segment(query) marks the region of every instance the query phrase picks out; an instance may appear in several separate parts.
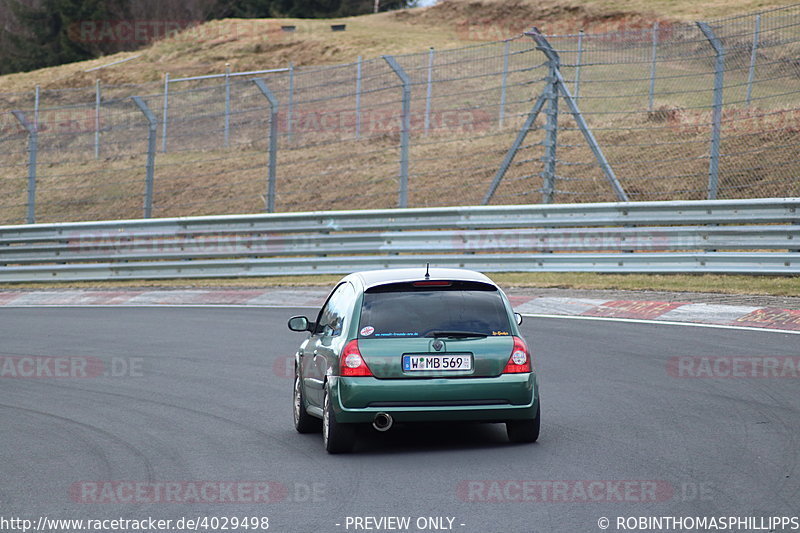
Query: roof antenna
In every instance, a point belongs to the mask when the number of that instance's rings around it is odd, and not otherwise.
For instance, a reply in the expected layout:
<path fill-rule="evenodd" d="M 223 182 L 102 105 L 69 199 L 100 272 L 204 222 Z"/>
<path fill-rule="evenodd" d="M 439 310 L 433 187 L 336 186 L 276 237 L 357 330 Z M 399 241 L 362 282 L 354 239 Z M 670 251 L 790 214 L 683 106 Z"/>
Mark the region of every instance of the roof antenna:
<path fill-rule="evenodd" d="M 429 279 L 430 278 L 429 269 L 429 263 L 426 263 L 426 268 L 425 279 Z"/>

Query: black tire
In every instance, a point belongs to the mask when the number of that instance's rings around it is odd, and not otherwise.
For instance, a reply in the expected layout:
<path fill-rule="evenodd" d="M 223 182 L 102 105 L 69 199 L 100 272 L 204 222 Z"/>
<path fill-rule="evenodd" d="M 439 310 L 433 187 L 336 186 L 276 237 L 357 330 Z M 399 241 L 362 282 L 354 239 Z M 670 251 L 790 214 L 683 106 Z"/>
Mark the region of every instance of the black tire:
<path fill-rule="evenodd" d="M 305 402 L 298 372 L 296 370 L 294 379 L 293 402 L 293 416 L 295 428 L 301 434 L 314 433 L 321 431 L 322 425 L 322 421 L 308 413 L 305 408 Z"/>
<path fill-rule="evenodd" d="M 516 443 L 532 443 L 537 441 L 540 431 L 540 407 L 537 401 L 537 411 L 534 419 L 507 421 L 506 426 L 507 434 L 510 441 Z"/>
<path fill-rule="evenodd" d="M 351 424 L 343 424 L 336 421 L 335 414 L 332 407 L 328 387 L 326 383 L 324 394 L 322 428 L 324 445 L 327 452 L 331 454 L 348 453 L 352 451 L 355 441 L 355 427 Z"/>

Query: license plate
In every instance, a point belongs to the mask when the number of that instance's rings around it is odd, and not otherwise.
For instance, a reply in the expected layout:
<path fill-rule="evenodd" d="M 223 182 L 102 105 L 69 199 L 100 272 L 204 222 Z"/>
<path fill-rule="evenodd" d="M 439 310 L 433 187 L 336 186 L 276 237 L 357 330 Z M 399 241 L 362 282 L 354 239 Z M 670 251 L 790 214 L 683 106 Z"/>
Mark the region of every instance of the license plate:
<path fill-rule="evenodd" d="M 418 355 L 403 355 L 403 372 L 428 371 L 467 371 L 472 370 L 472 357 L 468 354 L 423 354 Z"/>

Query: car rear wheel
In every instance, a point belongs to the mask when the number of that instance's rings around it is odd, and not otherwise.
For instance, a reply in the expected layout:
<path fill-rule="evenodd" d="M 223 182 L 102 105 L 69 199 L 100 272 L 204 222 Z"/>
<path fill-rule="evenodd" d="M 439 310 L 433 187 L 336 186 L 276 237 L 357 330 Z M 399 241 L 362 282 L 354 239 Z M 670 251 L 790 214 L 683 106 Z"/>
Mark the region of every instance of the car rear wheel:
<path fill-rule="evenodd" d="M 305 407 L 305 402 L 299 374 L 296 370 L 294 380 L 293 415 L 295 428 L 300 433 L 310 433 L 319 432 L 321 428 L 321 420 L 308 414 Z"/>
<path fill-rule="evenodd" d="M 508 437 L 511 442 L 518 443 L 529 443 L 536 442 L 539 436 L 540 428 L 540 408 L 537 401 L 537 410 L 535 418 L 526 420 L 516 420 L 506 422 L 506 428 Z"/>
<path fill-rule="evenodd" d="M 327 452 L 332 454 L 345 453 L 351 452 L 355 441 L 355 428 L 351 425 L 338 423 L 333 412 L 329 390 L 326 383 L 324 394 L 322 428 L 324 445 Z"/>

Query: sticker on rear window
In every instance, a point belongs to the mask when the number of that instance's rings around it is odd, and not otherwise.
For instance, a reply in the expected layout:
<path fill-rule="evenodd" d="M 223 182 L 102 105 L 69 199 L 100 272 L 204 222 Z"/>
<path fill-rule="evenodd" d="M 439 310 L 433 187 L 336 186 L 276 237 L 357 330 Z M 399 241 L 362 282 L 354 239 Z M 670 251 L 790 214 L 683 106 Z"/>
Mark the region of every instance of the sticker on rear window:
<path fill-rule="evenodd" d="M 360 335 L 363 336 L 369 336 L 373 334 L 374 332 L 374 327 L 370 326 L 364 326 L 360 331 Z"/>
<path fill-rule="evenodd" d="M 509 334 L 509 332 L 505 331 L 492 331 L 492 335 L 495 336 L 508 336 Z"/>

